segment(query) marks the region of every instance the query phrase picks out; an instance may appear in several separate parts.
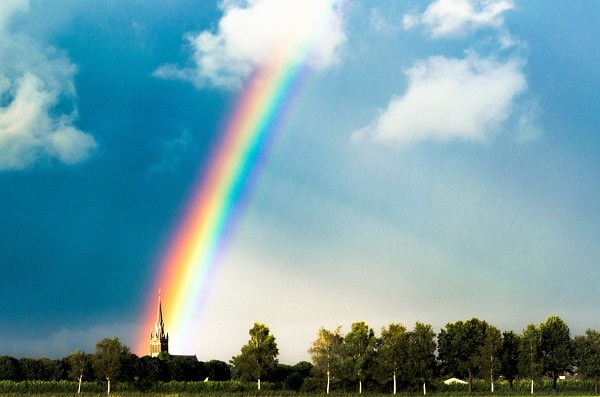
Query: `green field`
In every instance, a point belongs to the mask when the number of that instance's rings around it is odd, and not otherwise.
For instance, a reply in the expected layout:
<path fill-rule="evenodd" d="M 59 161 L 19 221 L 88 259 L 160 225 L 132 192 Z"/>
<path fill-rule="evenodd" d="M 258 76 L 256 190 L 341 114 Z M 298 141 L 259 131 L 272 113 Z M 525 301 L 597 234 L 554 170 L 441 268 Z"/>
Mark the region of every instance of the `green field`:
<path fill-rule="evenodd" d="M 361 396 L 357 393 L 339 393 L 333 392 L 328 395 L 324 393 L 292 392 L 278 391 L 264 391 L 258 392 L 206 392 L 190 393 L 186 392 L 176 393 L 136 392 L 113 392 L 109 396 L 120 397 L 190 397 L 194 396 L 211 397 L 257 397 L 261 396 L 268 397 L 338 397 Z M 21 396 L 53 396 L 62 397 L 73 396 L 77 397 L 106 396 L 106 392 L 83 392 L 79 394 L 75 392 L 39 392 L 35 393 L 31 392 L 24 393 L 18 392 L 0 393 L 0 397 Z M 531 397 L 531 394 L 494 393 L 494 394 L 489 393 L 475 392 L 471 394 L 460 392 L 433 392 L 426 395 L 436 397 L 472 396 L 492 396 Z M 589 397 L 593 394 L 551 393 L 536 393 L 532 396 L 550 396 Z M 394 395 L 390 394 L 365 392 L 362 395 L 370 397 L 389 397 Z M 395 396 L 404 397 L 418 397 L 423 395 L 421 393 L 399 392 Z"/>
<path fill-rule="evenodd" d="M 244 397 L 248 396 L 279 397 L 311 397 L 315 396 L 332 397 L 359 396 L 358 392 L 348 388 L 344 389 L 338 384 L 332 387 L 332 391 L 328 396 L 320 383 L 312 384 L 312 387 L 302 389 L 298 392 L 284 388 L 284 384 L 263 382 L 259 392 L 256 387 L 256 383 L 236 381 L 210 382 L 158 382 L 143 384 L 142 383 L 111 382 L 111 396 L 178 397 L 194 396 L 215 397 Z M 494 394 L 490 392 L 490 383 L 483 380 L 473 380 L 472 393 L 468 393 L 468 386 L 458 384 L 446 385 L 440 380 L 427 385 L 427 396 L 451 397 L 456 396 L 499 396 L 522 397 L 533 396 L 530 392 L 531 382 L 527 380 L 515 381 L 511 389 L 507 381 L 494 383 Z M 0 396 L 78 396 L 77 391 L 78 383 L 74 381 L 11 381 L 1 380 L 0 385 Z M 595 396 L 595 385 L 593 381 L 576 380 L 558 381 L 556 390 L 552 389 L 552 380 L 541 380 L 534 383 L 534 396 Z M 107 383 L 100 381 L 83 382 L 80 396 L 106 396 Z M 393 396 L 391 387 L 386 394 L 386 388 L 376 388 L 374 384 L 363 388 L 363 396 Z M 398 391 L 397 396 L 415 397 L 423 396 L 422 389 L 413 389 L 409 391 Z"/>

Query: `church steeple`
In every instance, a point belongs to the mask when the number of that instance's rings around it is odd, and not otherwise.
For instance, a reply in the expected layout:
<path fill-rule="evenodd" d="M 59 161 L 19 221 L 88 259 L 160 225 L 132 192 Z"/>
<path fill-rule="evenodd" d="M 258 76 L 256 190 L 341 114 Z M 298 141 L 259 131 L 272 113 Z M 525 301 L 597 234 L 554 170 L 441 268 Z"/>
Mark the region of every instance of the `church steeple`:
<path fill-rule="evenodd" d="M 150 353 L 153 358 L 159 355 L 159 353 L 164 352 L 168 353 L 168 335 L 165 331 L 164 326 L 162 311 L 161 298 L 159 289 L 158 306 L 157 311 L 157 315 L 154 332 L 150 336 Z"/>
<path fill-rule="evenodd" d="M 155 334 L 159 337 L 165 336 L 164 335 L 164 325 L 162 313 L 161 299 L 159 294 L 158 302 L 158 306 L 157 315 L 155 326 Z"/>

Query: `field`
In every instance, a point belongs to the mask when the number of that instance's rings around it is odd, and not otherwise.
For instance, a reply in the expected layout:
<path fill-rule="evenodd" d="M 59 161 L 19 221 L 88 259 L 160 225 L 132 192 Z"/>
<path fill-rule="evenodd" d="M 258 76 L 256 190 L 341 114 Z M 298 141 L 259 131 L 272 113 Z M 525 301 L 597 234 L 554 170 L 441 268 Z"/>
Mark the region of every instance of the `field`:
<path fill-rule="evenodd" d="M 334 389 L 328 396 L 321 387 L 301 391 L 285 390 L 280 384 L 264 382 L 259 392 L 256 388 L 256 384 L 251 382 L 226 381 L 224 382 L 158 382 L 145 385 L 122 382 L 111 382 L 111 396 L 132 397 L 185 397 L 189 396 L 218 397 L 310 397 L 318 396 L 327 397 L 338 397 L 359 396 L 358 392 L 340 391 L 343 389 Z M 19 396 L 77 396 L 81 397 L 106 396 L 107 386 L 106 382 L 83 382 L 81 394 L 77 394 L 77 381 L 10 381 L 2 380 L 0 384 L 0 397 Z M 493 395 L 490 391 L 490 383 L 479 380 L 473 382 L 471 395 L 466 385 L 445 385 L 441 381 L 428 386 L 427 396 L 440 397 L 469 396 L 531 397 L 530 389 L 531 383 L 527 380 L 515 381 L 512 390 L 506 382 L 495 382 Z M 558 382 L 556 391 L 552 387 L 552 381 L 546 380 L 534 383 L 534 396 L 595 396 L 595 383 L 590 381 L 571 380 Z M 366 388 L 363 395 L 370 397 L 390 397 L 393 393 L 384 393 Z M 422 389 L 409 392 L 403 391 L 396 393 L 400 397 L 416 397 L 423 396 Z"/>
<path fill-rule="evenodd" d="M 211 392 L 189 393 L 167 393 L 145 392 L 115 392 L 110 394 L 110 396 L 119 397 L 221 397 L 291 397 L 347 397 L 354 396 L 358 397 L 359 393 L 336 393 L 324 394 L 303 392 L 265 391 L 261 392 Z M 106 396 L 106 392 L 99 393 L 95 392 L 83 392 L 79 394 L 75 392 L 56 392 L 22 393 L 15 392 L 13 393 L 0 393 L 0 397 L 10 397 L 25 396 L 40 397 L 44 396 L 51 397 L 99 397 Z M 462 392 L 451 392 L 437 393 L 428 393 L 427 396 L 438 397 L 451 397 L 470 396 L 477 397 L 490 396 L 531 397 L 531 394 L 496 394 L 476 392 L 470 394 Z M 581 397 L 588 397 L 592 394 L 550 393 L 535 393 L 534 396 L 558 396 Z M 402 397 L 418 397 L 423 395 L 420 393 L 398 392 L 395 396 Z M 393 394 L 374 393 L 365 392 L 361 395 L 368 397 L 389 397 Z"/>

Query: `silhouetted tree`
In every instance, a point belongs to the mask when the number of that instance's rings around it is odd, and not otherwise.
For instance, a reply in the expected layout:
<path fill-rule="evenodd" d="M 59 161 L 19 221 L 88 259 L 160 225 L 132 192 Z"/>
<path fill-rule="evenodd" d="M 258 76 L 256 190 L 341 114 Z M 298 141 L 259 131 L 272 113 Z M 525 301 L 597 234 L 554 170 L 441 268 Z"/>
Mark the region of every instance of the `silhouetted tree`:
<path fill-rule="evenodd" d="M 17 381 L 22 379 L 20 369 L 19 361 L 15 358 L 8 356 L 0 356 L 0 380 L 10 380 Z"/>
<path fill-rule="evenodd" d="M 42 380 L 42 372 L 40 363 L 37 359 L 31 358 L 20 358 L 18 362 L 22 378 L 26 380 Z"/>
<path fill-rule="evenodd" d="M 225 381 L 231 379 L 231 371 L 230 366 L 226 363 L 222 361 L 216 360 L 211 360 L 205 364 L 207 371 L 207 375 L 211 380 L 220 381 Z"/>

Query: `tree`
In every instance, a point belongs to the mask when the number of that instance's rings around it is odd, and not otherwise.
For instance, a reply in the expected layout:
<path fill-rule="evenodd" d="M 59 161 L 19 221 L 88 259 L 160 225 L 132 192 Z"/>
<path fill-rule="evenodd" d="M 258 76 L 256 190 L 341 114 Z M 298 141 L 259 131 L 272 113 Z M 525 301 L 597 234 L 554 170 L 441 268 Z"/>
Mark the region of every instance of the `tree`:
<path fill-rule="evenodd" d="M 569 329 L 565 322 L 557 316 L 551 316 L 545 322 L 540 325 L 541 335 L 541 346 L 544 368 L 544 370 L 552 375 L 553 383 L 553 389 L 556 390 L 558 376 L 571 368 L 573 359 L 573 352 Z"/>
<path fill-rule="evenodd" d="M 584 336 L 576 336 L 574 340 L 576 363 L 579 373 L 587 379 L 593 379 L 594 381 L 595 394 L 598 394 L 598 383 L 600 379 L 600 334 L 598 331 L 591 329 L 587 329 Z"/>
<path fill-rule="evenodd" d="M 278 351 L 277 345 L 274 336 L 270 334 L 269 328 L 265 325 L 260 323 L 254 323 L 254 325 L 249 331 L 250 339 L 248 343 L 242 347 L 240 355 L 233 357 L 231 361 L 236 372 L 243 379 L 256 379 L 258 390 L 260 390 L 260 382 L 262 377 L 266 377 L 276 368 Z"/>
<path fill-rule="evenodd" d="M 180 381 L 197 381 L 204 380 L 208 374 L 202 367 L 202 365 L 195 357 L 175 356 L 170 356 L 166 363 L 169 370 L 171 380 Z"/>
<path fill-rule="evenodd" d="M 502 338 L 502 346 L 500 356 L 500 361 L 501 367 L 500 371 L 504 377 L 509 383 L 509 388 L 513 389 L 513 382 L 518 373 L 518 356 L 520 337 L 512 331 L 504 331 Z"/>
<path fill-rule="evenodd" d="M 129 348 L 121 343 L 116 336 L 111 339 L 107 337 L 96 344 L 96 350 L 93 363 L 94 368 L 99 375 L 104 377 L 107 381 L 107 394 L 110 394 L 110 389 L 111 379 L 116 379 L 120 376 L 122 363 L 125 358 L 129 355 Z"/>
<path fill-rule="evenodd" d="M 143 378 L 144 374 L 144 365 L 141 359 L 135 354 L 128 351 L 128 352 L 122 355 L 121 362 L 121 370 L 119 374 L 119 380 L 124 381 L 130 382 L 134 382 L 138 381 Z"/>
<path fill-rule="evenodd" d="M 77 349 L 76 351 L 72 353 L 67 357 L 70 367 L 70 376 L 78 380 L 78 394 L 82 393 L 81 392 L 81 387 L 83 378 L 88 375 L 91 368 L 89 357 L 81 350 Z"/>
<path fill-rule="evenodd" d="M 40 365 L 41 373 L 41 379 L 49 381 L 57 381 L 63 379 L 66 373 L 66 363 L 63 361 L 65 360 L 51 359 L 43 357 L 38 360 Z"/>
<path fill-rule="evenodd" d="M 227 363 L 222 361 L 216 360 L 211 360 L 205 364 L 207 369 L 209 378 L 215 381 L 225 381 L 231 379 L 231 372 L 230 368 Z"/>
<path fill-rule="evenodd" d="M 322 327 L 319 331 L 317 337 L 308 351 L 311 357 L 312 363 L 314 366 L 313 371 L 318 375 L 322 374 L 326 376 L 327 382 L 326 389 L 326 393 L 329 394 L 330 388 L 330 380 L 333 375 L 338 373 L 341 367 L 341 363 L 343 338 L 340 332 L 341 327 L 338 326 L 334 331 L 329 331 Z"/>
<path fill-rule="evenodd" d="M 381 335 L 378 342 L 377 353 L 377 366 L 380 371 L 379 376 L 382 381 L 388 381 L 390 373 L 392 375 L 393 385 L 393 394 L 397 393 L 397 377 L 401 371 L 405 371 L 408 359 L 408 333 L 405 327 L 401 324 L 392 323 L 386 328 L 382 328 Z"/>
<path fill-rule="evenodd" d="M 358 381 L 359 391 L 360 395 L 362 392 L 362 385 L 368 375 L 368 371 L 373 361 L 375 352 L 376 340 L 373 329 L 368 327 L 365 322 L 357 322 L 352 324 L 350 332 L 343 338 L 343 347 L 342 351 L 343 355 L 342 365 L 345 370 L 348 379 Z"/>
<path fill-rule="evenodd" d="M 140 358 L 142 375 L 141 378 L 146 381 L 150 383 L 161 381 L 170 381 L 169 371 L 168 367 L 165 361 L 158 358 L 158 357 L 145 356 Z"/>
<path fill-rule="evenodd" d="M 412 332 L 408 333 L 408 367 L 412 372 L 413 378 L 419 380 L 422 384 L 423 394 L 426 395 L 426 382 L 433 377 L 436 366 L 436 360 L 435 353 L 436 347 L 435 334 L 431 325 L 417 322 Z"/>
<path fill-rule="evenodd" d="M 541 344 L 541 333 L 540 328 L 530 323 L 523 332 L 520 342 L 519 349 L 519 361 L 518 366 L 520 374 L 531 379 L 531 394 L 534 394 L 534 380 L 540 378 L 543 371 Z"/>
<path fill-rule="evenodd" d="M 18 360 L 19 362 L 19 366 L 23 379 L 28 380 L 42 380 L 42 371 L 40 363 L 37 359 L 31 358 L 22 358 Z"/>
<path fill-rule="evenodd" d="M 441 330 L 438 338 L 439 348 L 438 346 L 439 357 L 447 374 L 453 374 L 456 376 L 468 376 L 468 383 L 469 393 L 471 393 L 473 376 L 481 370 L 482 361 L 481 356 L 481 348 L 484 344 L 486 331 L 489 326 L 486 322 L 473 318 L 465 322 L 459 321 L 447 324 L 446 328 Z"/>
<path fill-rule="evenodd" d="M 12 380 L 16 381 L 21 380 L 21 377 L 19 361 L 15 358 L 8 356 L 0 356 L 0 380 Z"/>
<path fill-rule="evenodd" d="M 490 377 L 491 393 L 494 393 L 494 380 L 500 370 L 500 353 L 502 345 L 502 340 L 500 331 L 495 326 L 488 325 L 484 331 L 484 336 L 482 345 L 481 345 L 473 358 L 475 366 L 479 368 L 479 373 L 482 378 Z"/>
<path fill-rule="evenodd" d="M 54 360 L 43 357 L 38 359 L 30 358 L 22 358 L 18 360 L 21 377 L 26 380 L 56 381 L 62 379 L 64 376 L 64 368 L 61 360 Z"/>
<path fill-rule="evenodd" d="M 284 385 L 285 390 L 300 391 L 305 379 L 306 378 L 310 377 L 311 371 L 314 366 L 310 363 L 305 361 L 301 361 L 292 366 L 283 364 L 278 364 L 276 369 L 271 378 L 273 382 L 277 382 Z"/>

